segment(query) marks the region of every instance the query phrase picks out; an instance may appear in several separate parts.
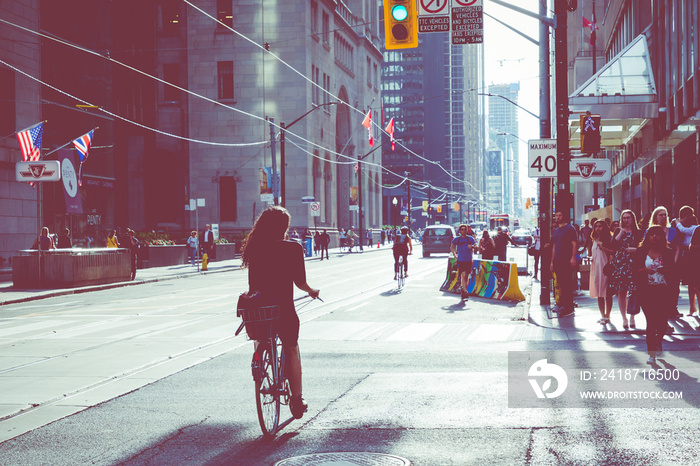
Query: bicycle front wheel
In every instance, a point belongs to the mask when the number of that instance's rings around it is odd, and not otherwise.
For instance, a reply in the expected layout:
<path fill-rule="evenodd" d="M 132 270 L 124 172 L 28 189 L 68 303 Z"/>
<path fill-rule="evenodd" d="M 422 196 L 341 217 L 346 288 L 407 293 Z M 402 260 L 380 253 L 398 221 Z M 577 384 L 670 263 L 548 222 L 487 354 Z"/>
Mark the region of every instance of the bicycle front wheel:
<path fill-rule="evenodd" d="M 265 436 L 271 436 L 275 434 L 279 426 L 280 404 L 280 399 L 279 395 L 276 391 L 273 361 L 274 356 L 271 352 L 269 348 L 265 348 L 261 356 L 261 377 L 255 382 L 257 412 L 260 425 L 262 431 Z"/>

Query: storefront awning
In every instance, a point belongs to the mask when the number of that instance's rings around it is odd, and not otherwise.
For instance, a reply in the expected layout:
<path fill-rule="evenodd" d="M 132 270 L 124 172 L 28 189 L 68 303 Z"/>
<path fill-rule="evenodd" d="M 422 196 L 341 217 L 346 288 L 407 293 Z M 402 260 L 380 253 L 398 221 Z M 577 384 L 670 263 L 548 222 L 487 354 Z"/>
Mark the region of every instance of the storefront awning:
<path fill-rule="evenodd" d="M 572 146 L 579 146 L 579 116 L 588 112 L 601 115 L 602 121 L 601 144 L 606 147 L 617 147 L 623 144 L 641 128 L 646 120 L 658 117 L 658 97 L 653 76 L 646 37 L 642 34 L 636 38 L 616 56 L 574 92 L 569 98 L 569 106 L 572 113 L 570 122 Z"/>

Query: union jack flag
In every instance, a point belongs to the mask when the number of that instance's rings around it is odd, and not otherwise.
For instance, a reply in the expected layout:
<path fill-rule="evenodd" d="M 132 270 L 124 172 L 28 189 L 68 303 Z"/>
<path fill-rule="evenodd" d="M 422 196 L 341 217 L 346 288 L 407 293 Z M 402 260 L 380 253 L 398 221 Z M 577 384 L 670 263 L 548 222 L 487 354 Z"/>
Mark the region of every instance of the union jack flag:
<path fill-rule="evenodd" d="M 82 164 L 86 161 L 91 144 L 92 137 L 95 130 L 91 130 L 91 131 L 80 137 L 72 141 L 77 150 L 79 154 L 80 160 L 80 164 L 78 176 L 78 186 L 82 186 Z"/>
<path fill-rule="evenodd" d="M 43 126 L 44 122 L 41 122 L 23 131 L 17 133 L 17 136 L 23 156 L 23 161 L 38 161 L 41 155 L 41 148 L 43 132 Z"/>
<path fill-rule="evenodd" d="M 78 151 L 80 159 L 81 165 L 88 156 L 89 151 L 94 130 L 92 130 L 84 135 L 74 140 L 73 143 Z"/>

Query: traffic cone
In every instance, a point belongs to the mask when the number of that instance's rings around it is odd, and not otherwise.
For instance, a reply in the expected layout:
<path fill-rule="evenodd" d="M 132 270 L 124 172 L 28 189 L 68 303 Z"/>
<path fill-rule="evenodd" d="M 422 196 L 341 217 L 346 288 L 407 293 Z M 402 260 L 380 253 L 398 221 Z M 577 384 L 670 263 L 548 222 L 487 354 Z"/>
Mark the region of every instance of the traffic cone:
<path fill-rule="evenodd" d="M 207 271 L 208 270 L 207 265 L 208 267 L 208 254 L 206 253 L 205 252 L 202 256 L 202 266 L 201 270 L 203 271 Z"/>

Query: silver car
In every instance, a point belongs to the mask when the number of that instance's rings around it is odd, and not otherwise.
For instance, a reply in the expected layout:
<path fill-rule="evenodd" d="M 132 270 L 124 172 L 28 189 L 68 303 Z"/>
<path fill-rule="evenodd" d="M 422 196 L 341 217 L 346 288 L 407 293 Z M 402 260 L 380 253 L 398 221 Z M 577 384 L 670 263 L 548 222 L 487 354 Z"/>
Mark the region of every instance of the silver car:
<path fill-rule="evenodd" d="M 448 225 L 431 225 L 426 227 L 422 237 L 422 245 L 423 257 L 429 257 L 431 253 L 450 253 L 450 249 L 451 243 L 455 236 L 455 231 L 453 227 Z"/>

